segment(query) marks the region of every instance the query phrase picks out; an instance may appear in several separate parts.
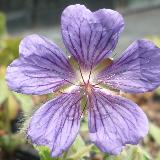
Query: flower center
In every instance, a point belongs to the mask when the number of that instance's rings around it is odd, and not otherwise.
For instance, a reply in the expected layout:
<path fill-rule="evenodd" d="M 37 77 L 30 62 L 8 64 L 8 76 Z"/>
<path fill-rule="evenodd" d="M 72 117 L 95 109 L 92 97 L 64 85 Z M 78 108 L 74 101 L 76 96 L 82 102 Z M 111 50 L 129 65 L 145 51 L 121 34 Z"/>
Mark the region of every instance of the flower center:
<path fill-rule="evenodd" d="M 84 71 L 81 70 L 78 75 L 79 83 L 79 84 L 81 88 L 82 93 L 88 95 L 92 93 L 92 90 L 94 86 L 93 74 L 90 73 L 92 72 Z"/>
<path fill-rule="evenodd" d="M 81 85 L 81 86 L 84 93 L 87 94 L 87 95 L 92 93 L 93 85 L 89 83 L 85 83 L 87 84 Z"/>

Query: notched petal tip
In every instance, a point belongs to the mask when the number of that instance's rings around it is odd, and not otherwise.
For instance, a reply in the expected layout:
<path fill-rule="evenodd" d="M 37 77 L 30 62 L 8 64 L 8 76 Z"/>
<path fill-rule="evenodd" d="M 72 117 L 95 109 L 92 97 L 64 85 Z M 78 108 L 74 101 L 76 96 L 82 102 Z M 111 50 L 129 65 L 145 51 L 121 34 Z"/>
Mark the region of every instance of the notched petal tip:
<path fill-rule="evenodd" d="M 91 67 L 96 65 L 105 58 L 107 58 L 111 52 L 112 52 L 116 45 L 118 41 L 119 35 L 122 31 L 124 27 L 124 22 L 123 18 L 118 12 L 108 9 L 102 9 L 95 12 L 92 12 L 84 6 L 80 5 L 71 5 L 64 10 L 62 14 L 61 21 L 61 28 L 63 40 L 66 47 L 72 55 L 79 63 L 82 67 L 86 69 L 90 69 Z"/>

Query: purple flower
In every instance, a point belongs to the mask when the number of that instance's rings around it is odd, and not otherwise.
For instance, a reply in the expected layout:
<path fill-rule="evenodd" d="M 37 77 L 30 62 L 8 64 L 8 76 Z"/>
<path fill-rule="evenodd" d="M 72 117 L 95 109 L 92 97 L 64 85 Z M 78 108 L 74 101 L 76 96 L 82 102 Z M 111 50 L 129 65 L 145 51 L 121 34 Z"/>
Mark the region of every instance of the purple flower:
<path fill-rule="evenodd" d="M 63 40 L 66 47 L 70 53 L 74 62 L 74 66 L 62 51 L 53 43 L 47 39 L 41 36 L 35 35 L 28 36 L 21 41 L 19 50 L 20 52 L 20 57 L 11 63 L 7 70 L 6 79 L 11 90 L 25 94 L 36 94 L 40 95 L 59 91 L 60 95 L 46 103 L 36 111 L 31 119 L 27 132 L 28 138 L 35 144 L 48 146 L 51 150 L 52 156 L 55 157 L 60 155 L 70 147 L 77 135 L 80 127 L 80 120 L 84 110 L 88 110 L 89 131 L 90 139 L 95 144 L 104 152 L 111 154 L 118 154 L 126 144 L 138 144 L 141 139 L 148 133 L 148 121 L 146 116 L 142 110 L 134 103 L 115 94 L 120 90 L 129 93 L 140 93 L 155 90 L 160 84 L 160 49 L 151 42 L 144 40 L 138 40 L 132 43 L 120 58 L 111 61 L 105 66 L 105 59 L 109 58 L 118 41 L 119 35 L 124 28 L 124 22 L 123 18 L 118 12 L 108 9 L 101 9 L 95 12 L 92 12 L 82 5 L 77 4 L 69 6 L 63 11 L 61 19 L 61 28 Z M 97 64 L 103 67 L 99 70 Z"/>

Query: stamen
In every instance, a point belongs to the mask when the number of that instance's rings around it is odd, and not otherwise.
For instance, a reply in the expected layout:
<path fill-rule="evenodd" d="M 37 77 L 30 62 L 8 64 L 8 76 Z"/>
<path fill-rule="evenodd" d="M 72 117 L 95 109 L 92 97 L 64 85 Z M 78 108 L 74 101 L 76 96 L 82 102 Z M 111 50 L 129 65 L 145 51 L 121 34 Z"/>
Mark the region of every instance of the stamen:
<path fill-rule="evenodd" d="M 71 84 L 77 86 L 81 86 L 77 84 L 76 84 L 65 79 L 64 78 L 65 81 Z"/>
<path fill-rule="evenodd" d="M 81 68 L 78 62 L 78 65 L 81 76 L 83 83 L 86 84 L 83 76 Z"/>
<path fill-rule="evenodd" d="M 86 109 L 87 105 L 87 99 L 85 103 L 85 104 L 81 113 L 80 118 L 79 116 L 80 120 L 83 115 Z"/>
<path fill-rule="evenodd" d="M 89 74 L 89 75 L 88 84 L 90 80 L 93 67 L 93 63 L 91 66 L 91 68 Z"/>
<path fill-rule="evenodd" d="M 102 83 L 103 82 L 100 82 L 95 84 L 92 86 L 96 86 Z"/>

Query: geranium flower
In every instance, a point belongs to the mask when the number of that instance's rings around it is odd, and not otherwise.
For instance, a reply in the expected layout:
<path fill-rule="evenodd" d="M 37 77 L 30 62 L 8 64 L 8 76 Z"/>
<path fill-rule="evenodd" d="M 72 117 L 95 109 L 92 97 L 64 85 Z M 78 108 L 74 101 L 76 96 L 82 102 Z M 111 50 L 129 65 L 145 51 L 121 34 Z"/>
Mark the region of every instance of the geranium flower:
<path fill-rule="evenodd" d="M 151 42 L 144 40 L 138 40 L 132 43 L 124 52 L 121 57 L 111 60 L 109 57 L 113 51 L 118 41 L 119 35 L 124 28 L 124 22 L 123 18 L 118 12 L 108 9 L 101 9 L 95 12 L 92 12 L 82 5 L 77 4 L 69 6 L 63 11 L 61 19 L 61 28 L 63 40 L 66 47 L 71 55 L 70 59 L 53 43 L 45 37 L 34 35 L 28 36 L 21 41 L 19 49 L 20 57 L 11 63 L 7 70 L 6 80 L 10 89 L 19 93 L 28 94 L 35 94 L 39 95 L 57 92 L 56 97 L 43 105 L 36 111 L 31 119 L 27 132 L 27 136 L 31 140 L 33 144 L 48 146 L 51 150 L 52 157 L 58 156 L 69 148 L 77 136 L 80 126 L 81 115 L 88 109 L 89 134 L 91 141 L 103 152 L 111 154 L 119 154 L 123 147 L 127 144 L 138 144 L 141 139 L 148 133 L 148 121 L 146 116 L 142 110 L 133 102 L 116 94 L 118 90 L 130 93 L 140 93 L 155 90 L 160 84 L 160 49 Z"/>

